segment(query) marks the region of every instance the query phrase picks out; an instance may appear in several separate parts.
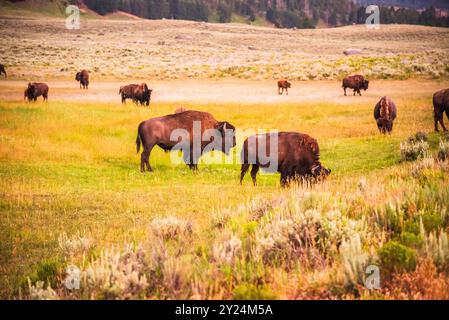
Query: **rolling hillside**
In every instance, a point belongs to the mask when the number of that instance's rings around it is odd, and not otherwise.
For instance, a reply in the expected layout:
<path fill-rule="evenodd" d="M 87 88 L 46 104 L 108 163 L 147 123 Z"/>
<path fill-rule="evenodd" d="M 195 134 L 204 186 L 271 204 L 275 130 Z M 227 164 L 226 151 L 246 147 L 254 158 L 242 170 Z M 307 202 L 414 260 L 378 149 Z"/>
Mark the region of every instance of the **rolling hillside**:
<path fill-rule="evenodd" d="M 355 1 L 349 0 L 297 0 L 293 1 L 281 0 L 276 1 L 260 0 L 232 0 L 228 1 L 210 0 L 0 0 L 0 8 L 2 15 L 17 16 L 31 16 L 35 15 L 56 16 L 63 16 L 65 7 L 72 3 L 80 6 L 85 17 L 129 18 L 129 14 L 147 19 L 168 19 L 202 21 L 220 23 L 232 22 L 263 26 L 274 26 L 282 28 L 304 28 L 331 27 L 365 23 L 367 16 L 365 9 L 366 1 L 362 0 Z M 373 1 L 369 3 L 381 4 L 381 24 L 408 24 L 449 27 L 449 17 L 434 8 L 423 9 L 423 1 L 414 0 L 406 1 Z M 436 7 L 444 7 L 444 2 L 435 0 L 427 3 Z M 407 7 L 403 8 L 399 7 L 391 8 L 392 4 Z"/>

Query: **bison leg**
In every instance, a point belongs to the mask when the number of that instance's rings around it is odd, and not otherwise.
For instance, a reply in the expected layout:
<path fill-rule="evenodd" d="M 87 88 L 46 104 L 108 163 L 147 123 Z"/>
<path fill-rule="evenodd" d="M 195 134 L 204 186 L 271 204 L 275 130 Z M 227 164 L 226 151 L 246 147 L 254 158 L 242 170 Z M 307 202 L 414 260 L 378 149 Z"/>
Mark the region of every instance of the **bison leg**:
<path fill-rule="evenodd" d="M 285 188 L 287 186 L 288 182 L 288 175 L 285 173 L 281 173 L 281 177 L 280 182 L 282 188 Z"/>
<path fill-rule="evenodd" d="M 444 123 L 444 119 L 442 117 L 440 120 L 440 123 L 443 129 L 444 132 L 445 130 L 445 132 L 449 130 L 445 127 Z"/>
<path fill-rule="evenodd" d="M 288 95 L 288 88 L 286 88 L 286 95 Z"/>
<path fill-rule="evenodd" d="M 344 96 L 347 96 L 347 90 L 346 92 L 347 88 L 348 87 L 344 87 Z"/>
<path fill-rule="evenodd" d="M 278 94 L 281 95 L 282 95 L 281 91 L 281 87 L 278 87 Z"/>
<path fill-rule="evenodd" d="M 151 145 L 149 146 L 145 146 L 141 156 L 141 172 L 144 173 L 145 173 L 145 166 L 147 170 L 149 172 L 153 172 L 153 170 L 151 166 L 149 161 L 151 152 L 154 146 L 155 145 Z"/>
<path fill-rule="evenodd" d="M 198 164 L 197 166 L 198 160 L 199 159 L 194 159 L 193 152 L 193 151 L 191 148 L 189 154 L 184 153 L 183 156 L 185 164 L 193 171 L 197 171 L 198 169 Z"/>
<path fill-rule="evenodd" d="M 252 180 L 255 187 L 257 184 L 257 174 L 259 170 L 260 167 L 257 165 L 253 164 L 252 166 L 251 175 Z"/>
<path fill-rule="evenodd" d="M 244 178 L 250 167 L 250 164 L 242 164 L 241 171 L 240 184 L 242 185 Z"/>
<path fill-rule="evenodd" d="M 435 131 L 438 132 L 439 132 L 438 123 L 440 123 L 441 124 L 444 131 L 447 131 L 445 130 L 444 121 L 444 116 L 443 112 L 439 113 L 440 112 L 435 112 L 434 118 L 435 124 Z"/>
<path fill-rule="evenodd" d="M 441 115 L 441 126 L 442 126 L 444 131 L 447 131 L 446 126 L 444 124 L 444 115 Z M 446 115 L 449 120 L 449 109 L 446 108 Z"/>

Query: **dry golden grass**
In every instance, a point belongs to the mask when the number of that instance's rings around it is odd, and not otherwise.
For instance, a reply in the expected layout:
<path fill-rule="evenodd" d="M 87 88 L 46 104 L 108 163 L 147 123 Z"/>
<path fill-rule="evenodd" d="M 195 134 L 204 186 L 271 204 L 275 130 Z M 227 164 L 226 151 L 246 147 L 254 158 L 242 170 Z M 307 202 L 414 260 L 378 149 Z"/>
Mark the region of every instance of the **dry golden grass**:
<path fill-rule="evenodd" d="M 39 19 L 0 19 L 0 29 L 3 45 L 0 49 L 0 61 L 8 66 L 12 79 L 50 79 L 54 78 L 71 79 L 75 71 L 84 68 L 89 69 L 95 79 L 122 79 L 137 78 L 142 79 L 211 78 L 275 79 L 281 77 L 299 80 L 336 79 L 350 73 L 361 72 L 372 78 L 406 78 L 420 76 L 436 78 L 447 77 L 449 71 L 447 53 L 449 42 L 446 29 L 403 25 L 385 25 L 379 30 L 369 30 L 364 26 L 353 26 L 331 29 L 303 30 L 284 30 L 236 24 L 216 24 L 181 21 L 127 21 L 82 19 L 80 30 L 66 30 L 64 20 L 55 18 Z M 364 52 L 361 56 L 344 57 L 343 50 L 356 47 Z"/>

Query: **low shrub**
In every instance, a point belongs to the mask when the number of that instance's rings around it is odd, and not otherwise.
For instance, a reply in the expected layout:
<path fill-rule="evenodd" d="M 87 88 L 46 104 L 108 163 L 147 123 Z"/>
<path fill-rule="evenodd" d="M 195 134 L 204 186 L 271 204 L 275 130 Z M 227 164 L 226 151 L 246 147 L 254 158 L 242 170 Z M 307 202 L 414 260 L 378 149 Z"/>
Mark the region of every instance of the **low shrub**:
<path fill-rule="evenodd" d="M 415 250 L 407 247 L 395 241 L 390 241 L 385 244 L 378 250 L 378 254 L 380 261 L 382 267 L 384 272 L 393 273 L 397 272 L 400 273 L 406 271 L 413 271 L 416 266 L 416 254 Z"/>
<path fill-rule="evenodd" d="M 276 299 L 276 295 L 272 292 L 270 288 L 266 286 L 256 286 L 253 284 L 245 284 L 247 283 L 238 285 L 233 291 L 233 299 L 238 300 L 272 300 Z"/>
<path fill-rule="evenodd" d="M 449 139 L 443 140 L 445 139 L 441 139 L 439 143 L 438 158 L 440 161 L 444 161 L 449 160 Z"/>
<path fill-rule="evenodd" d="M 403 160 L 408 161 L 413 161 L 424 158 L 428 155 L 429 145 L 426 141 L 416 141 L 415 138 L 411 139 L 409 137 L 409 140 L 401 143 L 400 145 L 401 155 Z"/>

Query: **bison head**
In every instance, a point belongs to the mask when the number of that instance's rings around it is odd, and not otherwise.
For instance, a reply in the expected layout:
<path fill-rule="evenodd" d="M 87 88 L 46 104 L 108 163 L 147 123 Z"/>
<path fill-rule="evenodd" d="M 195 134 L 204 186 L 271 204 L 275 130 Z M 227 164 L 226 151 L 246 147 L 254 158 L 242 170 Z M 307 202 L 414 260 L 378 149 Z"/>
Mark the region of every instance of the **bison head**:
<path fill-rule="evenodd" d="M 377 126 L 380 132 L 384 134 L 392 132 L 393 126 L 393 121 L 385 118 L 380 118 L 378 119 L 377 120 Z"/>
<path fill-rule="evenodd" d="M 311 173 L 312 177 L 317 178 L 324 178 L 328 177 L 331 173 L 332 171 L 329 169 L 322 166 L 321 163 L 318 163 L 318 164 L 311 168 Z"/>
<path fill-rule="evenodd" d="M 151 97 L 153 91 L 152 89 L 148 89 L 148 88 L 145 83 L 143 97 L 146 102 L 147 107 L 148 106 L 150 105 Z"/>
<path fill-rule="evenodd" d="M 222 151 L 227 155 L 229 155 L 230 149 L 231 149 L 236 146 L 235 129 L 233 125 L 228 122 L 224 121 L 225 122 L 219 122 L 215 125 L 215 129 L 219 131 L 222 137 Z"/>
<path fill-rule="evenodd" d="M 291 88 L 291 83 L 287 81 L 286 80 L 286 84 L 285 82 L 287 88 Z"/>
<path fill-rule="evenodd" d="M 77 72 L 76 75 L 75 80 L 77 81 L 81 81 L 81 72 Z"/>
<path fill-rule="evenodd" d="M 364 80 L 362 86 L 362 87 L 365 91 L 368 90 L 369 85 L 369 81 L 368 80 Z"/>
<path fill-rule="evenodd" d="M 28 90 L 29 94 L 34 93 L 35 89 L 35 85 L 31 83 L 29 83 L 28 86 Z"/>

